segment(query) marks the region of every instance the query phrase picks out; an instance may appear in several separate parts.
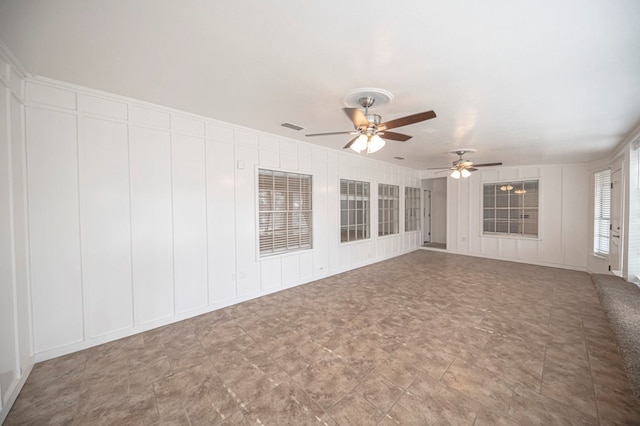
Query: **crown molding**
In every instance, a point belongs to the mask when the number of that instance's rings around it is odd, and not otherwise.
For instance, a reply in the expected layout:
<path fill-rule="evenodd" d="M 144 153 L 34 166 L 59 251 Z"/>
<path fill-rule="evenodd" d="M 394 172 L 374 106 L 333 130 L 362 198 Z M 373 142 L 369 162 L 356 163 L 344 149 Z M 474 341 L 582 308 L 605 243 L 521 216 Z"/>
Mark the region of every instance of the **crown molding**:
<path fill-rule="evenodd" d="M 0 57 L 4 59 L 12 68 L 15 73 L 22 79 L 30 75 L 26 70 L 26 69 L 18 59 L 19 58 L 15 57 L 11 51 L 1 39 L 0 41 Z"/>

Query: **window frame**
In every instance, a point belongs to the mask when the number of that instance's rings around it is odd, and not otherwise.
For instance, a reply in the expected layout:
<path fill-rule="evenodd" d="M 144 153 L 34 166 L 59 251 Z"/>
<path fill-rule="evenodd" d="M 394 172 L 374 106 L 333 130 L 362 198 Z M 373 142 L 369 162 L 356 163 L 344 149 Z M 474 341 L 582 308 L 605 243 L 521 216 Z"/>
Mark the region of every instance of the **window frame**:
<path fill-rule="evenodd" d="M 422 195 L 423 189 L 417 187 L 405 186 L 405 198 L 404 203 L 405 207 L 404 216 L 404 232 L 416 232 L 421 230 L 421 216 L 420 214 L 422 206 Z M 411 224 L 415 224 L 415 229 L 408 229 Z M 410 192 L 414 192 L 413 196 L 410 196 Z M 414 195 L 417 194 L 417 197 Z"/>
<path fill-rule="evenodd" d="M 285 255 L 295 252 L 309 251 L 313 249 L 314 237 L 313 239 L 314 228 L 313 211 L 314 179 L 313 174 L 268 167 L 256 166 L 256 243 L 257 259 L 263 259 Z M 262 192 L 266 190 L 261 187 L 261 171 L 270 172 L 275 176 L 277 174 L 285 175 L 287 180 L 287 189 L 285 199 L 286 208 L 282 210 L 276 210 L 274 205 L 272 210 L 263 210 L 261 200 Z M 263 214 L 285 214 L 285 220 L 286 232 L 285 237 L 286 241 L 285 248 L 272 247 L 270 251 L 263 251 L 262 246 L 262 224 L 261 222 Z M 298 176 L 301 180 L 303 176 L 309 178 L 308 191 L 303 191 L 303 186 L 301 183 L 299 191 L 289 191 L 289 179 L 294 176 Z M 305 222 L 306 226 L 298 226 L 299 233 L 297 237 L 300 244 L 290 246 L 289 242 L 292 235 L 289 231 L 289 225 L 295 221 L 294 214 L 298 214 L 299 225 Z M 291 204 L 295 198 L 290 196 L 294 193 L 299 194 L 297 200 L 303 205 L 299 208 L 292 208 Z M 302 194 L 308 194 L 308 198 L 303 197 Z M 307 238 L 303 239 L 303 234 L 307 234 Z M 308 208 L 303 204 L 308 201 Z M 270 191 L 277 192 L 276 188 Z"/>
<path fill-rule="evenodd" d="M 541 240 L 542 219 L 540 213 L 542 210 L 541 205 L 542 179 L 537 178 L 522 178 L 517 180 L 481 182 L 480 187 L 481 201 L 480 232 L 482 237 L 503 238 L 534 240 Z M 525 205 L 525 194 L 508 194 L 507 198 L 508 206 L 499 208 L 497 205 L 498 200 L 497 193 L 494 193 L 495 198 L 493 208 L 486 206 L 486 201 L 485 186 L 490 185 L 494 186 L 494 191 L 499 191 L 501 186 L 512 186 L 513 190 L 507 190 L 507 194 L 518 189 L 517 184 L 533 183 L 537 183 L 537 198 L 535 206 L 529 205 Z M 522 232 L 503 232 L 496 231 L 498 222 L 507 224 L 509 231 L 512 223 L 510 210 L 520 210 L 519 216 L 521 220 Z M 526 219 L 524 210 L 529 210 L 529 216 L 535 209 L 536 223 L 536 234 L 528 233 L 524 232 L 526 223 Z M 493 231 L 485 231 L 485 224 L 487 221 L 487 210 L 493 210 L 493 217 L 495 226 Z M 520 206 L 512 208 L 510 204 L 511 198 L 515 195 L 521 196 L 521 202 Z M 507 210 L 506 218 L 499 218 L 498 210 Z M 504 219 L 499 221 L 496 219 Z"/>
<path fill-rule="evenodd" d="M 378 194 L 377 198 L 378 202 L 378 237 L 385 237 L 399 234 L 400 224 L 400 186 L 391 184 L 378 183 Z"/>
<path fill-rule="evenodd" d="M 612 175 L 610 168 L 594 172 L 594 184 L 593 201 L 594 205 L 593 214 L 593 228 L 592 251 L 593 255 L 605 258 L 609 256 L 610 250 L 611 220 L 611 187 L 612 183 L 611 179 Z M 598 202 L 598 195 L 599 191 L 606 190 L 606 195 L 605 200 Z M 606 179 L 599 179 L 598 176 L 606 173 Z M 607 210 L 607 217 L 602 217 L 603 209 Z M 602 242 L 606 247 L 606 251 L 600 249 Z M 604 231 L 603 235 L 598 231 Z M 599 180 L 601 182 L 599 187 Z M 604 222 L 604 229 L 602 226 Z"/>
<path fill-rule="evenodd" d="M 338 178 L 338 185 L 339 237 L 340 244 L 348 244 L 371 239 L 371 182 L 367 181 L 345 178 Z M 346 184 L 347 193 L 343 193 L 343 182 L 347 183 Z M 354 201 L 353 209 L 350 208 L 349 201 Z M 360 184 L 362 188 L 362 192 L 358 194 L 358 187 Z M 351 188 L 355 189 L 353 193 L 349 192 Z M 355 238 L 351 239 L 352 231 Z M 346 234 L 347 240 L 343 239 Z M 354 199 L 349 199 L 351 195 Z M 353 223 L 350 221 L 353 217 Z M 360 195 L 361 199 L 357 199 Z M 358 221 L 359 217 L 362 221 Z M 359 212 L 363 213 L 360 216 Z M 344 225 L 345 218 L 347 219 Z"/>

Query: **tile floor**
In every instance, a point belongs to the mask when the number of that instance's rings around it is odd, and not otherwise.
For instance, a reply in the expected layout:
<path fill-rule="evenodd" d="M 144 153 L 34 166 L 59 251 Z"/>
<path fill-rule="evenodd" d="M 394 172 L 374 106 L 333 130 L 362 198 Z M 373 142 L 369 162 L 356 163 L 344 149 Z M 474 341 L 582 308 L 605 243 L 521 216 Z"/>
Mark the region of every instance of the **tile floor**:
<path fill-rule="evenodd" d="M 640 402 L 632 395 L 605 315 L 588 274 L 577 272 L 419 250 L 393 259 L 36 365 L 7 419 L 6 425 L 26 424 L 207 425 L 381 425 L 446 424 L 463 425 L 640 424 Z"/>

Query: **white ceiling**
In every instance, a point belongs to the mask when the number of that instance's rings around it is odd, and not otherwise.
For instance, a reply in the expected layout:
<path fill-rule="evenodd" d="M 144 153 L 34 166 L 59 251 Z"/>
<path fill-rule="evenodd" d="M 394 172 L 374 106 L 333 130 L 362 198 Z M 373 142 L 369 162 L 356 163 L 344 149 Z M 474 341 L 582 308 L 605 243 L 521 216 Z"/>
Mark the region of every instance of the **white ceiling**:
<path fill-rule="evenodd" d="M 341 108 L 343 95 L 358 87 L 378 87 L 392 92 L 396 100 L 375 110 L 385 120 L 433 109 L 438 118 L 394 130 L 414 136 L 407 143 L 391 142 L 371 157 L 420 169 L 445 166 L 455 158 L 445 152 L 466 147 L 479 150 L 468 158 L 479 163 L 501 161 L 508 165 L 588 162 L 608 155 L 640 122 L 640 0 L 564 0 L 560 1 L 502 0 L 413 1 L 187 0 L 0 0 L 0 38 L 30 73 L 157 103 L 248 127 L 339 149 L 349 140 L 349 135 L 307 138 L 303 134 L 353 129 Z M 280 126 L 284 121 L 305 127 L 300 133 Z M 394 156 L 406 157 L 405 161 L 393 160 Z"/>

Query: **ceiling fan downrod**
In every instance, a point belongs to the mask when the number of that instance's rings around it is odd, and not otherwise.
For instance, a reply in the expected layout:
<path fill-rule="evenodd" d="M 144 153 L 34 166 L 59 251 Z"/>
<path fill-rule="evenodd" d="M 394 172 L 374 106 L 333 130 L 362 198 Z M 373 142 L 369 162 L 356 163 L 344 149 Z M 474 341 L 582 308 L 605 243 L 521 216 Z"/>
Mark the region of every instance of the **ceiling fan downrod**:
<path fill-rule="evenodd" d="M 369 128 L 374 128 L 381 123 L 381 116 L 376 114 L 369 114 L 368 109 L 374 105 L 375 101 L 375 97 L 363 97 L 358 99 L 360 104 L 364 109 L 364 114 L 369 124 Z M 371 129 L 374 130 L 376 129 Z"/>

